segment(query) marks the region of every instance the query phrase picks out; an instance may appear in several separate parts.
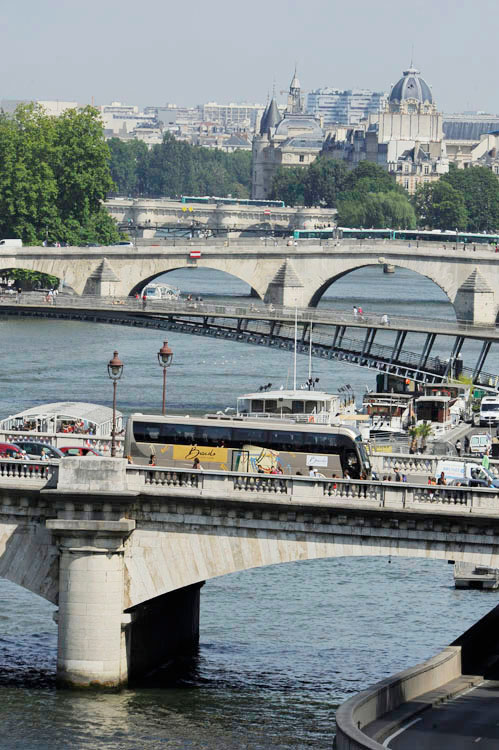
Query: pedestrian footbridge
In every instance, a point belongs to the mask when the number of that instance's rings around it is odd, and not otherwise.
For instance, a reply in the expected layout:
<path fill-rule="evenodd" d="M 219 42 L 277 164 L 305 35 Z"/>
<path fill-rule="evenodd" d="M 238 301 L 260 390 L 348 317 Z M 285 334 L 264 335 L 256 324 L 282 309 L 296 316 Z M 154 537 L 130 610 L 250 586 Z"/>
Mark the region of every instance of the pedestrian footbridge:
<path fill-rule="evenodd" d="M 43 295 L 23 294 L 17 302 L 0 301 L 0 317 L 21 317 L 82 321 L 176 332 L 293 352 L 295 345 L 295 325 L 297 333 L 296 350 L 301 353 L 324 359 L 332 359 L 425 383 L 440 382 L 460 373 L 478 385 L 496 388 L 499 384 L 499 376 L 485 371 L 485 363 L 492 346 L 499 342 L 499 330 L 449 322 L 396 316 L 387 321 L 385 316 L 376 313 L 358 316 L 339 310 L 316 310 L 309 308 L 290 308 L 249 304 L 242 305 L 173 302 L 149 303 L 145 309 L 141 301 L 128 297 L 121 298 L 81 297 L 60 294 L 48 304 Z M 475 362 L 464 366 L 459 357 L 466 340 L 479 341 L 481 346 Z M 449 355 L 444 362 L 434 354 L 435 346 L 442 338 L 446 339 Z M 407 346 L 408 335 L 419 337 L 417 352 Z"/>

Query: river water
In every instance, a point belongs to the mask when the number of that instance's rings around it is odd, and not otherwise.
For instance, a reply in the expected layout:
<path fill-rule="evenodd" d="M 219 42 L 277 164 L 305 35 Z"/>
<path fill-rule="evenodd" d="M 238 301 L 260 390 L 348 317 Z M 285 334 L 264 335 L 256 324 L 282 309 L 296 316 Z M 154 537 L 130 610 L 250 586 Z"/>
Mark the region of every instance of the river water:
<path fill-rule="evenodd" d="M 352 558 L 303 562 L 252 570 L 207 582 L 201 593 L 201 643 L 199 656 L 190 673 L 172 685 L 160 674 L 144 687 L 109 694 L 55 691 L 56 632 L 52 605 L 5 580 L 0 581 L 0 748 L 45 748 L 167 748 L 197 750 L 330 748 L 333 742 L 335 709 L 344 699 L 377 680 L 423 660 L 445 646 L 497 603 L 497 594 L 453 589 L 452 568 L 445 562 L 405 559 Z M 126 413 L 160 411 L 162 375 L 155 356 L 162 343 L 162 333 L 82 323 L 12 320 L 0 323 L 3 357 L 0 381 L 1 415 L 11 414 L 38 403 L 69 399 L 110 404 L 112 391 L 105 367 L 115 347 L 126 365 L 118 389 L 118 406 Z M 168 372 L 168 409 L 184 414 L 233 406 L 237 395 L 266 383 L 291 385 L 293 366 L 291 354 L 216 340 L 169 334 L 175 362 Z M 453 312 L 441 290 L 423 278 L 399 269 L 392 277 L 375 268 L 354 272 L 333 285 L 320 305 L 344 309 L 360 304 L 366 312 L 419 315 L 431 319 L 453 319 Z M 170 273 L 164 280 L 207 300 L 229 295 L 233 301 L 249 290 L 232 277 L 189 270 Z M 313 360 L 313 372 L 325 390 L 350 383 L 360 400 L 365 386 L 374 387 L 375 373 L 339 363 Z M 308 376 L 307 357 L 299 357 L 299 381 Z M 485 369 L 498 372 L 499 359 L 493 351 Z M 464 354 L 465 364 L 477 350 L 475 345 Z"/>

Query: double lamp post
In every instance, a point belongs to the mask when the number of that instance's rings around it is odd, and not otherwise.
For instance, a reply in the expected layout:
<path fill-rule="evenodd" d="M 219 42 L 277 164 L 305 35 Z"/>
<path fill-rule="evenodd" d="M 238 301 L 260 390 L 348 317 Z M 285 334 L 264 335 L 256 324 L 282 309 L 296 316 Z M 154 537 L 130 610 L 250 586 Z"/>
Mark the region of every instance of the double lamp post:
<path fill-rule="evenodd" d="M 107 366 L 109 378 L 113 381 L 113 409 L 111 439 L 111 456 L 116 458 L 116 399 L 117 383 L 122 377 L 124 366 L 123 362 L 119 359 L 118 352 L 116 349 L 112 357 Z M 163 345 L 157 353 L 158 363 L 163 369 L 162 413 L 162 415 L 166 415 L 166 374 L 167 368 L 171 365 L 173 357 L 173 353 L 166 340 Z"/>

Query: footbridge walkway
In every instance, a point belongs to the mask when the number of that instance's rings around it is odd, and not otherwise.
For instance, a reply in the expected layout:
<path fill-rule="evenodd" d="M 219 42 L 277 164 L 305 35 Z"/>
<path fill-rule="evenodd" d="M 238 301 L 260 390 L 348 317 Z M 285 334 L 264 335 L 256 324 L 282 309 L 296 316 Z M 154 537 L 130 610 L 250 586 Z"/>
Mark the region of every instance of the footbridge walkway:
<path fill-rule="evenodd" d="M 16 316 L 96 322 L 177 332 L 293 351 L 295 346 L 295 324 L 297 335 L 297 352 L 325 359 L 333 359 L 426 383 L 440 382 L 453 375 L 465 340 L 480 341 L 481 347 L 474 364 L 462 367 L 462 373 L 476 384 L 496 388 L 499 383 L 499 375 L 484 371 L 484 364 L 493 344 L 499 343 L 499 329 L 455 323 L 449 321 L 393 316 L 389 321 L 381 314 L 358 316 L 339 310 L 321 310 L 309 308 L 289 308 L 258 304 L 240 305 L 175 302 L 150 302 L 145 310 L 142 301 L 130 297 L 108 298 L 85 296 L 59 295 L 48 304 L 44 296 L 34 293 L 23 293 L 17 302 L 0 296 L 0 317 Z M 444 361 L 433 353 L 437 338 L 451 339 L 448 356 Z M 418 334 L 418 351 L 410 350 L 406 343 L 408 334 Z"/>
<path fill-rule="evenodd" d="M 58 677 L 60 684 L 117 686 L 195 648 L 199 637 L 200 588 L 206 580 L 237 571 L 292 561 L 343 556 L 379 555 L 462 560 L 499 568 L 499 499 L 496 491 L 458 487 L 431 487 L 423 485 L 175 469 L 130 465 L 123 459 L 97 458 L 70 458 L 37 466 L 34 462 L 0 460 L 0 574 L 58 605 Z"/>

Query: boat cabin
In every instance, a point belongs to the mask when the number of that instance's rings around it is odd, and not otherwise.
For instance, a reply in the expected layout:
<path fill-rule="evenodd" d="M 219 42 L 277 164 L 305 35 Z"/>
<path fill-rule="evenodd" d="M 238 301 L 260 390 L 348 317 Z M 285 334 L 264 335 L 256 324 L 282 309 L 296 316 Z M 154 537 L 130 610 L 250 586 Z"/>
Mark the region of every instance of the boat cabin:
<path fill-rule="evenodd" d="M 414 394 L 410 393 L 376 393 L 372 392 L 364 394 L 363 403 L 363 410 L 370 418 L 370 425 L 371 433 L 376 432 L 402 432 L 408 428 L 413 412 L 412 406 L 414 398 Z"/>
<path fill-rule="evenodd" d="M 51 434 L 73 434 L 100 437 L 110 437 L 112 429 L 113 409 L 95 404 L 80 402 L 57 402 L 46 404 L 42 404 L 6 418 L 0 421 L 0 432 L 23 432 Z M 123 427 L 123 420 L 121 412 L 116 411 L 116 433 L 122 432 Z"/>
<path fill-rule="evenodd" d="M 354 411 L 353 397 L 342 397 L 338 395 L 312 390 L 277 390 L 273 391 L 260 391 L 243 395 L 237 399 L 237 415 L 241 417 L 262 418 L 268 417 L 293 419 L 299 422 L 312 422 L 328 424 L 337 417 L 339 419 L 343 415 Z"/>
<path fill-rule="evenodd" d="M 178 299 L 180 295 L 180 290 L 169 285 L 153 282 L 147 285 L 141 292 L 141 296 L 146 297 L 147 301 L 174 301 Z"/>

